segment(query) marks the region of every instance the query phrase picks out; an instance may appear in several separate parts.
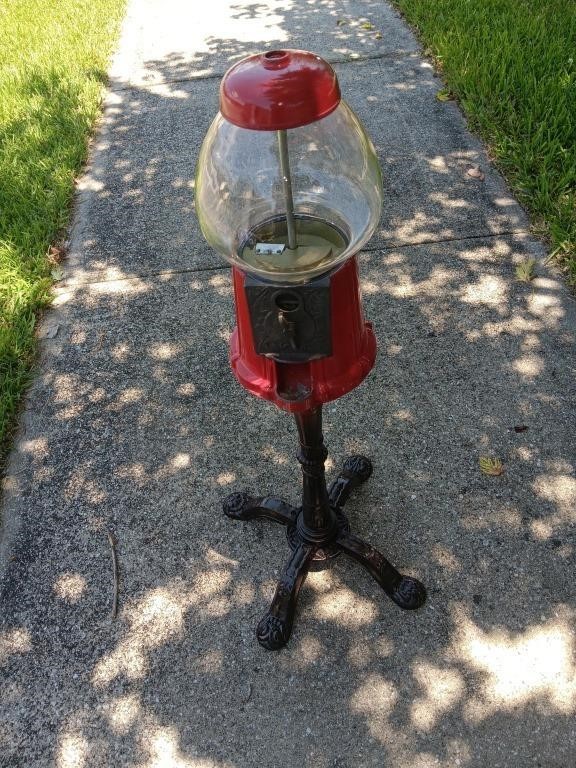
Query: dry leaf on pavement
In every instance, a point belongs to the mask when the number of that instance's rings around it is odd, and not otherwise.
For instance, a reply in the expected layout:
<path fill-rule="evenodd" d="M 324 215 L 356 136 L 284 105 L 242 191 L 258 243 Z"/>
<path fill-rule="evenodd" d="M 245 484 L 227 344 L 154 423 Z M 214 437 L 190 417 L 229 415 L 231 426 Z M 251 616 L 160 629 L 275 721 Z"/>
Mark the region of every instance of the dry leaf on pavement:
<path fill-rule="evenodd" d="M 493 457 L 481 456 L 479 460 L 480 469 L 484 474 L 492 476 L 497 476 L 501 475 L 504 471 L 502 461 L 498 458 Z"/>
<path fill-rule="evenodd" d="M 454 99 L 454 94 L 448 89 L 442 89 L 436 93 L 436 99 L 441 102 L 446 102 Z"/>
<path fill-rule="evenodd" d="M 517 279 L 523 282 L 529 282 L 536 277 L 535 269 L 536 259 L 530 258 L 520 263 L 516 268 L 515 273 Z"/>
<path fill-rule="evenodd" d="M 467 170 L 467 175 L 478 180 L 483 181 L 485 176 L 480 167 L 476 165 L 477 166 L 473 166 Z"/>

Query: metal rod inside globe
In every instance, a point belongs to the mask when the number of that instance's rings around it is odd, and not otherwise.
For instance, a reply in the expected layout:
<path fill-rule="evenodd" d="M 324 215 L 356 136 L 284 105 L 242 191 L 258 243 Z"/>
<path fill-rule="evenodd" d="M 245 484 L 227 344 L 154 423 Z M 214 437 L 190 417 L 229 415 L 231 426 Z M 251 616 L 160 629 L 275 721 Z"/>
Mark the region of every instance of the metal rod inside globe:
<path fill-rule="evenodd" d="M 287 242 L 289 250 L 295 250 L 297 247 L 296 234 L 292 188 L 286 130 L 278 130 L 277 132 L 281 171 L 286 207 L 287 235 Z"/>

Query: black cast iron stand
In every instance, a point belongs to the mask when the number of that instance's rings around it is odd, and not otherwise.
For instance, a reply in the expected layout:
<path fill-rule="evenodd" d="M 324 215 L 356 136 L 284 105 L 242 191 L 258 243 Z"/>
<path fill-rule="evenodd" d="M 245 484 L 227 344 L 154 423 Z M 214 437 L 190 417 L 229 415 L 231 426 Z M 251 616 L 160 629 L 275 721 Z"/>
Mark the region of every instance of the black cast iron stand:
<path fill-rule="evenodd" d="M 253 497 L 246 493 L 233 493 L 224 500 L 224 512 L 228 517 L 242 521 L 265 517 L 287 526 L 287 536 L 292 552 L 269 609 L 257 626 L 257 639 L 262 646 L 271 650 L 279 649 L 287 643 L 291 633 L 299 591 L 309 570 L 321 570 L 330 559 L 343 552 L 361 564 L 380 585 L 389 597 L 402 609 L 416 609 L 424 603 L 426 596 L 425 588 L 418 580 L 401 574 L 380 552 L 350 532 L 349 523 L 342 509 L 353 490 L 367 480 L 372 472 L 372 465 L 369 459 L 359 455 L 348 457 L 341 472 L 328 491 L 326 486 L 324 465 L 327 455 L 322 433 L 322 408 L 318 407 L 309 411 L 295 414 L 300 444 L 298 459 L 302 467 L 303 479 L 302 507 L 296 508 L 275 497 Z"/>

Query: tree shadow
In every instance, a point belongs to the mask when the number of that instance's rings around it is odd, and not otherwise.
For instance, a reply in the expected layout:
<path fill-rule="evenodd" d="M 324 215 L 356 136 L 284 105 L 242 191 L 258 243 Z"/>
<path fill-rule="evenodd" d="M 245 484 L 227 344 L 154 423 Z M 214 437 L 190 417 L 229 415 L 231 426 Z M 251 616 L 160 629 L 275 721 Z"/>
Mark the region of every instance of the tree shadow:
<path fill-rule="evenodd" d="M 427 64 L 408 50 L 337 66 L 343 92 L 374 138 L 385 173 L 385 207 L 380 230 L 360 258 L 366 314 L 375 325 L 381 349 L 375 371 L 358 390 L 325 408 L 331 472 L 353 450 L 373 456 L 376 472 L 348 508 L 355 529 L 429 586 L 429 603 L 413 615 L 395 609 L 361 569 L 340 558 L 331 570 L 308 576 L 292 640 L 280 654 L 268 654 L 257 646 L 252 629 L 265 610 L 288 550 L 280 530 L 263 522 L 242 526 L 223 519 L 219 503 L 231 489 L 269 490 L 296 502 L 299 482 L 294 429 L 288 416 L 242 392 L 228 371 L 227 342 L 234 320 L 229 272 L 203 243 L 193 212 L 194 165 L 202 137 L 218 107 L 215 78 L 188 81 L 190 63 L 177 52 L 148 64 L 152 84 L 114 83 L 90 166 L 80 188 L 67 277 L 58 290 L 50 320 L 59 332 L 46 341 L 6 484 L 7 529 L 2 546 L 11 553 L 2 582 L 0 662 L 5 673 L 1 738 L 5 765 L 242 767 L 261 765 L 431 767 L 536 765 L 569 767 L 573 752 L 576 693 L 573 629 L 576 596 L 570 566 L 574 551 L 575 458 L 569 416 L 574 400 L 574 309 L 568 294 L 542 264 L 533 283 L 515 281 L 514 264 L 543 250 L 525 235 L 526 221 L 453 106 L 434 99 L 439 84 Z M 356 17 L 355 6 L 328 2 L 232 8 L 232 21 L 266 18 L 295 46 L 294 29 L 320 29 L 319 15 Z M 252 50 L 251 41 L 211 35 L 193 69 L 210 72 Z M 110 621 L 112 582 L 107 529 L 116 537 L 121 571 L 119 620 Z M 506 472 L 498 478 L 481 474 L 482 455 L 501 457 Z M 393 12 L 366 2 L 361 13 L 381 23 Z M 473 163 L 487 171 L 484 183 L 466 174 Z"/>

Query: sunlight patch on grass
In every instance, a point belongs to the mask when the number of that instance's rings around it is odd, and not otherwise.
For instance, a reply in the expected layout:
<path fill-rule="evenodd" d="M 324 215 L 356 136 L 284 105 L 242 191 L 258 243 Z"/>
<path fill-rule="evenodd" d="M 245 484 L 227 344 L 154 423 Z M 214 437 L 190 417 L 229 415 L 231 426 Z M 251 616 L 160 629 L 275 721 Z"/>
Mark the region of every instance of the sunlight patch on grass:
<path fill-rule="evenodd" d="M 52 265 L 48 257 L 49 247 L 61 236 L 68 222 L 75 178 L 86 158 L 88 138 L 99 112 L 109 58 L 124 10 L 125 0 L 7 0 L 0 14 L 0 459 L 6 449 L 11 426 L 34 358 L 34 332 L 38 311 L 49 303 Z"/>
<path fill-rule="evenodd" d="M 459 100 L 472 128 L 483 136 L 497 165 L 507 178 L 519 200 L 531 214 L 535 230 L 550 239 L 552 252 L 566 266 L 571 283 L 576 283 L 576 17 L 574 0 L 446 0 L 393 0 L 419 34 L 428 54 L 434 57 L 442 73 L 448 89 Z"/>

